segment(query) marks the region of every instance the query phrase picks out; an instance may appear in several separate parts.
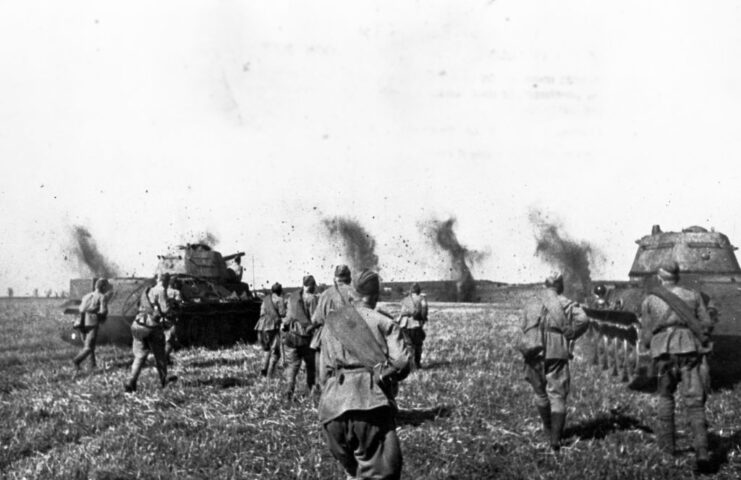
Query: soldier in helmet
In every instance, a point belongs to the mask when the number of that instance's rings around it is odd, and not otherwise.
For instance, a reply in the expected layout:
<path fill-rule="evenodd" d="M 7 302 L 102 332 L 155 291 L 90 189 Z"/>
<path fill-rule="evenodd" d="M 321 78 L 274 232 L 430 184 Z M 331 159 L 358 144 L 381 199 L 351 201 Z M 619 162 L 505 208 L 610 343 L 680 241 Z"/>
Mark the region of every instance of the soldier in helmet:
<path fill-rule="evenodd" d="M 170 308 L 166 292 L 169 275 L 164 274 L 159 276 L 157 285 L 145 289 L 140 297 L 138 314 L 131 326 L 132 338 L 132 351 L 134 355 L 130 376 L 124 386 L 126 392 L 133 392 L 137 390 L 137 384 L 139 376 L 149 354 L 153 353 L 161 387 L 164 388 L 169 380 L 167 376 L 167 361 L 165 353 L 165 336 L 164 332 Z"/>
<path fill-rule="evenodd" d="M 98 279 L 95 283 L 95 287 L 93 291 L 83 296 L 79 309 L 81 317 L 81 323 L 75 328 L 79 328 L 84 344 L 83 348 L 73 360 L 73 364 L 76 370 L 79 370 L 81 364 L 86 358 L 90 358 L 91 369 L 96 369 L 96 364 L 95 349 L 99 325 L 105 320 L 108 312 L 107 307 L 108 299 L 106 295 L 109 285 L 107 279 Z"/>
<path fill-rule="evenodd" d="M 581 306 L 563 295 L 564 282 L 561 272 L 556 272 L 546 278 L 544 291 L 525 305 L 522 324 L 523 337 L 519 347 L 524 357 L 526 369 L 526 380 L 532 385 L 535 395 L 535 404 L 543 424 L 543 428 L 553 451 L 559 451 L 566 418 L 566 403 L 570 388 L 570 378 L 569 361 L 571 357 L 570 344 L 587 330 L 589 321 Z"/>
<path fill-rule="evenodd" d="M 681 390 L 692 432 L 697 467 L 700 472 L 709 468 L 707 425 L 705 413 L 708 379 L 703 378 L 708 372 L 702 368 L 703 357 L 710 349 L 710 336 L 713 324 L 700 293 L 691 289 L 677 285 L 679 278 L 679 266 L 673 261 L 658 269 L 659 286 L 651 289 L 641 305 L 641 341 L 646 350 L 650 351 L 658 376 L 657 442 L 660 449 L 671 455 L 675 454 L 674 412 L 675 408 L 674 394 L 680 381 L 683 385 Z"/>
<path fill-rule="evenodd" d="M 285 376 L 287 384 L 284 397 L 289 400 L 293 398 L 296 380 L 302 360 L 306 367 L 306 378 L 307 386 L 310 392 L 315 384 L 316 375 L 315 352 L 310 346 L 315 325 L 311 321 L 311 317 L 316 309 L 318 298 L 316 292 L 316 281 L 312 275 L 307 275 L 302 280 L 303 287 L 290 295 L 288 302 L 286 321 L 283 325 L 284 335 L 283 333 L 284 352 L 287 365 Z"/>
<path fill-rule="evenodd" d="M 264 297 L 261 307 L 260 316 L 255 328 L 259 335 L 261 344 L 265 354 L 261 370 L 260 372 L 262 376 L 269 377 L 273 374 L 281 354 L 280 331 L 282 320 L 286 315 L 286 304 L 282 295 L 283 293 L 282 285 L 276 282 L 271 288 L 271 294 Z"/>
<path fill-rule="evenodd" d="M 427 299 L 421 293 L 421 289 L 419 284 L 415 282 L 410 289 L 410 294 L 401 301 L 401 311 L 397 322 L 400 326 L 407 340 L 413 348 L 414 354 L 414 364 L 415 368 L 421 368 L 421 359 L 423 343 L 426 335 L 423 327 L 427 321 L 428 309 Z"/>

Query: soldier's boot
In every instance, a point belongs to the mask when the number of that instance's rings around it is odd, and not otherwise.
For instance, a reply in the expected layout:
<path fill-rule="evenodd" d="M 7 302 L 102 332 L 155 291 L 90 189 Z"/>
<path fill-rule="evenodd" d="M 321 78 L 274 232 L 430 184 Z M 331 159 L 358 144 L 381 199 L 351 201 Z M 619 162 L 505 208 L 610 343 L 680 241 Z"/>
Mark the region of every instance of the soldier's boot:
<path fill-rule="evenodd" d="M 124 385 L 124 389 L 126 393 L 129 393 L 136 392 L 137 388 L 136 382 L 134 381 L 128 380 Z"/>
<path fill-rule="evenodd" d="M 711 467 L 708 443 L 707 424 L 705 415 L 704 406 L 691 406 L 687 409 L 690 424 L 693 436 L 693 444 L 695 452 L 696 464 L 696 470 L 701 473 L 708 473 Z"/>
<path fill-rule="evenodd" d="M 657 444 L 660 450 L 670 455 L 675 455 L 675 440 L 674 417 L 674 401 L 673 397 L 660 396 L 658 405 L 656 437 Z"/>
<path fill-rule="evenodd" d="M 566 412 L 551 412 L 551 428 L 550 443 L 551 449 L 555 452 L 559 452 L 561 445 L 561 440 L 565 423 L 566 417 Z"/>
<path fill-rule="evenodd" d="M 537 406 L 538 412 L 541 419 L 542 420 L 543 430 L 547 441 L 550 441 L 551 437 L 551 412 L 550 405 L 546 405 L 544 406 Z"/>

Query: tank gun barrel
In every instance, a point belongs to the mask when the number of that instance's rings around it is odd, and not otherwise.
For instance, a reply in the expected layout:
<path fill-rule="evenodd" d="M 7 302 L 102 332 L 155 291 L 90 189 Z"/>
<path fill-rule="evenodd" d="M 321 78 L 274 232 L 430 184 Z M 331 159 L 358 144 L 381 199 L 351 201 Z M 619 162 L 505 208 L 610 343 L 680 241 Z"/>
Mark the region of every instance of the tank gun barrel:
<path fill-rule="evenodd" d="M 225 256 L 223 256 L 223 260 L 225 261 L 229 261 L 234 259 L 239 258 L 245 255 L 247 253 L 243 252 L 239 252 Z"/>

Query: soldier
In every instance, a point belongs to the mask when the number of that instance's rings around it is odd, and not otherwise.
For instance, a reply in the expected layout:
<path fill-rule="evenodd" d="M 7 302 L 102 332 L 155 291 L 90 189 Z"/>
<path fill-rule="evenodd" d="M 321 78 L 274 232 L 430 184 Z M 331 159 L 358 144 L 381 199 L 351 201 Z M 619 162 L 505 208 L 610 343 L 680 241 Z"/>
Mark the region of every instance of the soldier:
<path fill-rule="evenodd" d="M 303 278 L 302 289 L 295 292 L 289 297 L 286 319 L 283 328 L 284 332 L 283 337 L 285 358 L 287 365 L 285 376 L 287 384 L 284 396 L 287 400 L 292 399 L 295 387 L 296 378 L 298 374 L 302 360 L 306 367 L 306 379 L 309 392 L 311 392 L 315 384 L 316 371 L 315 352 L 310 346 L 313 331 L 315 327 L 311 321 L 311 317 L 317 307 L 318 297 L 315 293 L 316 289 L 316 281 L 312 275 L 308 275 Z"/>
<path fill-rule="evenodd" d="M 179 278 L 175 278 L 170 281 L 166 289 L 166 294 L 170 308 L 170 314 L 164 330 L 165 338 L 165 353 L 168 365 L 172 365 L 172 359 L 171 355 L 177 342 L 177 323 L 178 319 L 175 313 L 183 301 L 181 293 L 182 283 Z"/>
<path fill-rule="evenodd" d="M 415 368 L 421 368 L 421 358 L 423 343 L 426 336 L 423 328 L 427 320 L 428 310 L 428 305 L 425 296 L 421 295 L 421 287 L 416 282 L 411 286 L 410 295 L 404 298 L 401 303 L 401 310 L 398 322 L 407 340 L 412 346 L 414 353 L 414 364 Z"/>
<path fill-rule="evenodd" d="M 318 409 L 319 416 L 331 454 L 342 464 L 350 478 L 399 479 L 401 474 L 402 458 L 399 441 L 395 431 L 395 424 L 397 383 L 408 375 L 412 359 L 412 355 L 397 324 L 391 319 L 374 310 L 380 291 L 379 276 L 374 272 L 365 270 L 355 280 L 355 291 L 349 291 L 355 302 L 344 305 L 326 317 L 319 341 L 321 347 L 320 380 L 324 386 Z"/>
<path fill-rule="evenodd" d="M 522 341 L 518 347 L 524 356 L 526 371 L 526 380 L 532 385 L 535 395 L 535 404 L 542 421 L 544 431 L 553 451 L 559 451 L 566 418 L 566 403 L 570 388 L 570 378 L 569 361 L 571 357 L 570 344 L 587 330 L 589 321 L 581 306 L 562 295 L 563 289 L 563 277 L 561 273 L 554 273 L 546 278 L 544 291 L 526 304 L 523 314 L 522 328 L 523 334 Z"/>
<path fill-rule="evenodd" d="M 134 356 L 130 376 L 124 386 L 126 392 L 135 392 L 137 388 L 137 381 L 149 353 L 153 353 L 160 381 L 161 387 L 165 387 L 168 381 L 167 374 L 167 361 L 165 353 L 165 344 L 164 325 L 170 309 L 166 293 L 167 286 L 165 282 L 169 279 L 169 275 L 159 275 L 158 284 L 143 291 L 139 303 L 139 311 L 131 326 L 132 338 L 132 349 Z"/>
<path fill-rule="evenodd" d="M 319 362 L 319 340 L 321 329 L 325 319 L 328 314 L 341 306 L 345 305 L 352 300 L 349 295 L 352 289 L 351 284 L 351 271 L 347 265 L 342 264 L 335 267 L 334 275 L 334 286 L 324 291 L 319 297 L 316 309 L 312 315 L 311 320 L 315 324 L 315 328 L 310 346 L 316 352 L 315 357 L 317 366 Z"/>
<path fill-rule="evenodd" d="M 260 316 L 255 328 L 259 335 L 261 344 L 265 354 L 261 371 L 261 375 L 265 377 L 269 377 L 273 374 L 280 355 L 280 329 L 282 320 L 286 315 L 286 306 L 285 301 L 282 296 L 282 285 L 276 282 L 271 288 L 271 294 L 264 297 L 261 307 Z"/>
<path fill-rule="evenodd" d="M 95 289 L 84 296 L 79 307 L 80 315 L 80 322 L 75 328 L 79 329 L 82 336 L 84 344 L 83 348 L 73 360 L 73 364 L 76 370 L 79 370 L 82 362 L 89 356 L 91 369 L 95 369 L 96 365 L 95 348 L 99 324 L 105 321 L 108 312 L 107 307 L 108 299 L 106 295 L 109 285 L 107 279 L 98 279 L 95 283 Z"/>
<path fill-rule="evenodd" d="M 641 306 L 641 340 L 644 347 L 650 351 L 658 377 L 657 443 L 660 449 L 671 455 L 675 455 L 674 409 L 674 394 L 680 381 L 684 384 L 681 390 L 692 430 L 697 469 L 703 471 L 709 467 L 709 458 L 705 404 L 709 379 L 705 378 L 707 371 L 702 368 L 704 357 L 710 350 L 710 334 L 713 324 L 700 293 L 677 285 L 679 277 L 679 266 L 673 262 L 658 269 L 659 286 L 652 288 Z"/>

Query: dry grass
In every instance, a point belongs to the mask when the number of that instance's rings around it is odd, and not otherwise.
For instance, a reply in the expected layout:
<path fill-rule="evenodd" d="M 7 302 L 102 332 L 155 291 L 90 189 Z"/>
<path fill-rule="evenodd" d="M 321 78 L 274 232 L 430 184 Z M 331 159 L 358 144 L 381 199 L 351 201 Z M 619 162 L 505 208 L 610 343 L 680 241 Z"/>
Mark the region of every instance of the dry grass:
<path fill-rule="evenodd" d="M 157 388 L 153 369 L 145 369 L 137 395 L 123 395 L 122 388 L 131 353 L 112 347 L 99 348 L 99 372 L 74 375 L 69 362 L 77 349 L 59 341 L 55 301 L 0 301 L 0 321 L 3 333 L 0 343 L 0 469 L 2 478 L 147 478 L 344 479 L 344 475 L 324 445 L 313 404 L 305 395 L 289 405 L 279 400 L 283 379 L 264 382 L 258 375 L 258 349 L 247 344 L 220 351 L 197 349 L 178 352 L 174 373 L 180 380 L 162 392 Z M 573 383 L 567 431 L 571 444 L 557 459 L 547 453 L 539 437 L 529 386 L 522 379 L 521 363 L 510 347 L 515 330 L 512 305 L 472 306 L 433 305 L 424 360 L 428 367 L 411 375 L 401 388 L 399 430 L 405 461 L 403 478 L 426 479 L 532 478 L 693 478 L 687 426 L 680 421 L 680 457 L 666 460 L 655 449 L 652 431 L 653 397 L 629 391 L 583 360 L 580 349 L 572 365 Z M 713 394 L 708 405 L 711 439 L 719 469 L 714 478 L 741 477 L 741 396 L 738 387 Z"/>

